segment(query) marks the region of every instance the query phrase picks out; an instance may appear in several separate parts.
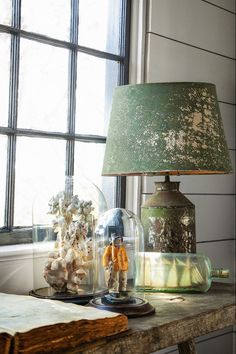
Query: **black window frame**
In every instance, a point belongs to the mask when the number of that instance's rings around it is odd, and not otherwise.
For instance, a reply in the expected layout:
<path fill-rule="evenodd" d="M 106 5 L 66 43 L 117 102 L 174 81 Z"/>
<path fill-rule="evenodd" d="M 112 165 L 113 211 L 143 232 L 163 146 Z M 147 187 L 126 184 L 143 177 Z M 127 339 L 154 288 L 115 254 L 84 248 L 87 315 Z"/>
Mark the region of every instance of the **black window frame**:
<path fill-rule="evenodd" d="M 128 84 L 129 62 L 130 34 L 131 0 L 122 0 L 120 40 L 120 54 L 118 55 L 79 45 L 78 43 L 79 13 L 79 0 L 71 0 L 71 17 L 70 22 L 71 28 L 70 37 L 70 41 L 66 41 L 57 39 L 44 35 L 27 31 L 21 29 L 21 0 L 12 0 L 12 22 L 11 26 L 0 24 L 0 32 L 11 34 L 10 70 L 9 97 L 8 127 L 0 126 L 0 134 L 8 136 L 7 156 L 5 214 L 4 227 L 0 229 L 0 246 L 5 245 L 28 243 L 32 243 L 32 228 L 14 227 L 14 210 L 15 176 L 16 146 L 16 136 L 37 137 L 66 140 L 66 168 L 65 175 L 74 176 L 74 147 L 76 141 L 98 143 L 106 144 L 106 136 L 75 134 L 76 87 L 77 55 L 80 52 L 100 58 L 111 60 L 119 63 L 119 72 L 118 85 Z M 24 38 L 58 47 L 69 49 L 69 99 L 67 121 L 67 133 L 53 132 L 49 132 L 38 130 L 17 128 L 17 110 L 18 102 L 20 38 Z M 115 194 L 116 198 L 115 207 L 121 207 L 125 208 L 125 203 L 126 177 L 117 177 Z"/>

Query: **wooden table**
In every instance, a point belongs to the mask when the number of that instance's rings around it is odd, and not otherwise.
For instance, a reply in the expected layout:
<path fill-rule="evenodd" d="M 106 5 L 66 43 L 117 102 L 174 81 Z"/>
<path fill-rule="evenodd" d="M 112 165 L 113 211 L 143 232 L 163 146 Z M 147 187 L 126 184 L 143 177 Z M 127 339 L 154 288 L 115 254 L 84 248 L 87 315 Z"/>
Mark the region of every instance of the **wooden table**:
<path fill-rule="evenodd" d="M 183 294 L 159 293 L 145 294 L 146 299 L 157 309 L 155 315 L 132 319 L 129 320 L 129 330 L 121 334 L 92 342 L 67 352 L 71 354 L 79 353 L 88 354 L 125 354 L 123 353 L 142 354 L 151 353 L 164 348 L 177 344 L 181 354 L 189 354 L 196 353 L 194 338 L 198 337 L 205 334 L 236 324 L 236 309 L 235 286 L 231 284 L 213 283 L 211 288 L 207 293 L 201 294 Z"/>

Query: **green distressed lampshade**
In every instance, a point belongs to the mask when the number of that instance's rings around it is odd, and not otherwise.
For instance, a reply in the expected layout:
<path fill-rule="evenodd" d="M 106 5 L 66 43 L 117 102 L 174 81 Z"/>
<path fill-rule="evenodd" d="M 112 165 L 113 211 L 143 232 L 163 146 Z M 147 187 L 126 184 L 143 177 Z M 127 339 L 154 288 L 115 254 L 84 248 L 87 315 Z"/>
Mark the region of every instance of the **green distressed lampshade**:
<path fill-rule="evenodd" d="M 140 175 L 193 174 L 206 174 L 229 173 L 232 169 L 225 137 L 217 98 L 215 85 L 207 83 L 177 82 L 179 83 L 161 83 L 130 85 L 117 87 L 114 95 L 103 168 L 103 175 Z"/>

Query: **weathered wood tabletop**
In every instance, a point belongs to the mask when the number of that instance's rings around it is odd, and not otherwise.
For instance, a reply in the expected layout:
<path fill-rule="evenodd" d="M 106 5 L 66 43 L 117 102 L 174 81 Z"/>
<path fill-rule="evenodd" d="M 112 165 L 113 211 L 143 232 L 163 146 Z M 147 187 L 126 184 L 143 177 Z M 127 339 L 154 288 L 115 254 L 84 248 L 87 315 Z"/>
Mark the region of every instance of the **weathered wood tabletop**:
<path fill-rule="evenodd" d="M 196 353 L 194 338 L 232 325 L 236 323 L 236 310 L 235 285 L 231 284 L 213 283 L 211 288 L 207 293 L 199 294 L 183 294 L 159 293 L 145 294 L 145 298 L 157 309 L 154 315 L 132 319 L 129 320 L 129 330 L 121 334 L 92 342 L 69 351 L 67 353 L 73 354 L 77 353 L 90 354 L 99 354 L 124 353 L 141 354 L 152 353 L 163 348 L 178 344 L 180 354 L 187 354 Z"/>

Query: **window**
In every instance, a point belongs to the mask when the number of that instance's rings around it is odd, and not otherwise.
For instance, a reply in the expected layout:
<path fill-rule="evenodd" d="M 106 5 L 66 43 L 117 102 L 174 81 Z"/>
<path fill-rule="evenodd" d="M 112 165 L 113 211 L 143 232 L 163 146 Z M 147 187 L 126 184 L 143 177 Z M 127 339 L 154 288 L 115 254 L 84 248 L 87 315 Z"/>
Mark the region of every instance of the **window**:
<path fill-rule="evenodd" d="M 101 188 L 105 195 L 109 207 L 123 206 L 124 178 L 101 177 L 101 170 L 112 98 L 114 88 L 118 85 L 128 83 L 128 49 L 130 4 L 128 0 L 0 0 L 0 162 L 1 166 L 0 181 L 0 244 L 31 242 L 31 214 L 33 197 L 43 180 L 47 186 L 60 184 L 65 175 L 76 175 L 80 171 Z"/>

